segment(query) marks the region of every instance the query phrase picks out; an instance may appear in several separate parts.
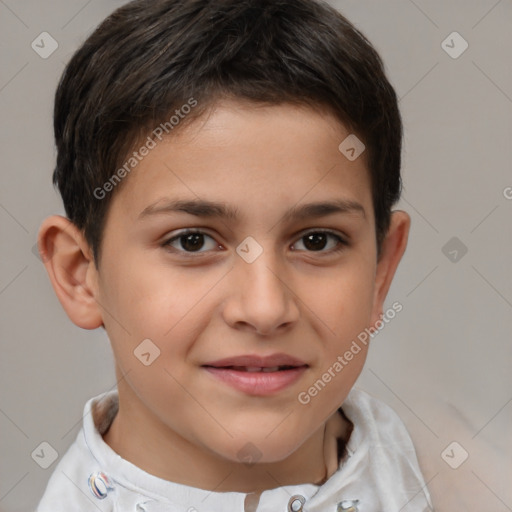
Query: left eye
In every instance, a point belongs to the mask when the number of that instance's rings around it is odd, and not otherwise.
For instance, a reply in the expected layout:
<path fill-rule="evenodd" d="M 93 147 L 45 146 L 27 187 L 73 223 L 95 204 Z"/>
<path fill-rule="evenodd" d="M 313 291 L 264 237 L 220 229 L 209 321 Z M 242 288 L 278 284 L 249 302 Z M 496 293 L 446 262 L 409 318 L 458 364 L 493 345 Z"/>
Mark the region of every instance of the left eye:
<path fill-rule="evenodd" d="M 303 245 L 309 252 L 329 252 L 329 250 L 339 250 L 342 246 L 346 245 L 345 241 L 338 235 L 327 231 L 316 231 L 314 232 L 310 232 L 304 235 L 299 239 L 298 243 Z M 331 243 L 329 245 L 329 238 L 331 239 Z M 292 246 L 296 248 L 297 243 Z M 327 248 L 327 251 L 323 250 Z M 298 250 L 304 250 L 303 248 Z"/>

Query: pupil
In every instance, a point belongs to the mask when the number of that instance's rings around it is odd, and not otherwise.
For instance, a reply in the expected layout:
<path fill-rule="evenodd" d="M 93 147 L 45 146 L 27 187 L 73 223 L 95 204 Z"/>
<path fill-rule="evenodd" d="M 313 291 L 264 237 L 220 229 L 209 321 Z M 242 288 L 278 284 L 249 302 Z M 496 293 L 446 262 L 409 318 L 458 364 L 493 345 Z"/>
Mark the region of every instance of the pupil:
<path fill-rule="evenodd" d="M 204 235 L 197 233 L 185 235 L 181 238 L 181 243 L 182 247 L 188 251 L 196 251 L 201 248 L 204 242 Z"/>
<path fill-rule="evenodd" d="M 304 245 L 311 250 L 320 250 L 325 248 L 326 242 L 326 234 L 322 233 L 313 233 L 305 236 L 306 241 Z"/>

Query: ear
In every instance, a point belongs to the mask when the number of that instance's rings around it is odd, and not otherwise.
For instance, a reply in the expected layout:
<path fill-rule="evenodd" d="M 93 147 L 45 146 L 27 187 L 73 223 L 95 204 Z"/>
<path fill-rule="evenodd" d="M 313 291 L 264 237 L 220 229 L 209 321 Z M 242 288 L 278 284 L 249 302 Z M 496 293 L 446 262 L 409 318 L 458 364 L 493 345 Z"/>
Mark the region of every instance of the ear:
<path fill-rule="evenodd" d="M 381 252 L 378 260 L 375 279 L 374 298 L 371 324 L 374 325 L 380 317 L 383 312 L 383 305 L 399 263 L 405 251 L 407 243 L 410 226 L 410 217 L 405 211 L 393 211 L 391 215 L 390 226 L 386 235 L 382 243 Z"/>
<path fill-rule="evenodd" d="M 41 226 L 38 237 L 38 248 L 53 287 L 60 302 L 72 322 L 85 329 L 94 329 L 103 325 L 101 311 L 95 298 L 97 294 L 97 271 L 91 251 L 81 231 L 68 219 L 61 216 L 55 215 L 46 219 Z"/>

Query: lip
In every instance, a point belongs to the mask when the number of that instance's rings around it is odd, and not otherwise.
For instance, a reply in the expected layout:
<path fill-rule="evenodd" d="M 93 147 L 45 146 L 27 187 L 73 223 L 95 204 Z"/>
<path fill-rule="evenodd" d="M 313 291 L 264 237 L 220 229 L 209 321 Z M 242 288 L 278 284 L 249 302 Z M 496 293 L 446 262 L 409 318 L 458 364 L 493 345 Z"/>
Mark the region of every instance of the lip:
<path fill-rule="evenodd" d="M 301 377 L 308 367 L 306 363 L 294 357 L 284 354 L 273 354 L 268 356 L 246 355 L 230 357 L 204 364 L 202 367 L 217 379 L 243 393 L 255 396 L 267 396 L 280 392 L 293 384 Z M 288 367 L 290 368 L 274 371 L 249 371 L 237 369 L 237 367 L 262 368 Z"/>
<path fill-rule="evenodd" d="M 204 363 L 203 366 L 219 367 L 238 366 L 268 368 L 278 366 L 293 366 L 297 367 L 307 365 L 304 361 L 289 355 L 282 353 L 278 353 L 265 356 L 257 355 L 248 355 L 234 356 L 225 358 L 211 362 Z"/>

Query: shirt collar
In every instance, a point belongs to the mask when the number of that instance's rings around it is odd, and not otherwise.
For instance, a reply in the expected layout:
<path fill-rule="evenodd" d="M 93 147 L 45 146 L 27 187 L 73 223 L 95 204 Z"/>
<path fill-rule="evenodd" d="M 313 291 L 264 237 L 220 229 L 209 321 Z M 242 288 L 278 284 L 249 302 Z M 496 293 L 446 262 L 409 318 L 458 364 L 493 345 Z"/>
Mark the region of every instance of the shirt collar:
<path fill-rule="evenodd" d="M 116 485 L 147 499 L 144 505 L 149 512 L 157 512 L 171 502 L 181 510 L 207 510 L 211 511 L 224 510 L 248 510 L 246 503 L 254 502 L 258 504 L 258 511 L 276 511 L 276 503 L 283 503 L 283 507 L 277 509 L 285 511 L 292 497 L 298 495 L 309 501 L 320 489 L 320 485 L 310 484 L 288 485 L 264 491 L 259 496 L 238 492 L 218 492 L 192 487 L 162 479 L 148 473 L 121 457 L 103 440 L 102 436 L 108 429 L 118 410 L 118 398 L 117 391 L 111 391 L 87 401 L 84 412 L 84 438 L 89 451 L 100 467 Z M 346 446 L 347 453 L 342 463 L 355 451 L 358 437 L 357 429 L 353 430 Z M 321 487 L 326 489 L 332 487 L 334 491 L 340 485 L 334 482 L 341 466 L 331 468 L 335 471 Z M 339 431 L 339 423 L 331 422 L 330 435 Z M 334 450 L 336 445 L 332 440 L 325 443 L 325 449 Z"/>

